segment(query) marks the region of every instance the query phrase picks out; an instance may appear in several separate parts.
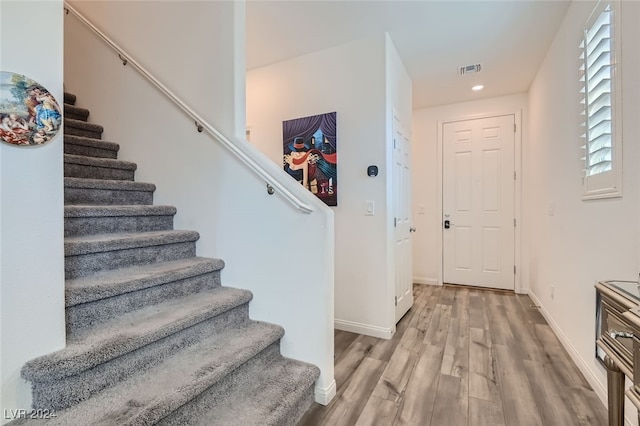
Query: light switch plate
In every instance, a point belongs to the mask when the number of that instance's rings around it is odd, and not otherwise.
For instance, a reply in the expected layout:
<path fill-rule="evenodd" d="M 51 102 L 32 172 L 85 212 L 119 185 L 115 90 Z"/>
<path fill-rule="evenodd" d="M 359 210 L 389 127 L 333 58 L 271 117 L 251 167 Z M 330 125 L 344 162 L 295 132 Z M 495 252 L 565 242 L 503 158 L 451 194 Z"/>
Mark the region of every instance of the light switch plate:
<path fill-rule="evenodd" d="M 375 215 L 375 202 L 373 201 L 365 201 L 364 206 L 365 204 L 365 215 L 367 215 L 371 216 Z"/>

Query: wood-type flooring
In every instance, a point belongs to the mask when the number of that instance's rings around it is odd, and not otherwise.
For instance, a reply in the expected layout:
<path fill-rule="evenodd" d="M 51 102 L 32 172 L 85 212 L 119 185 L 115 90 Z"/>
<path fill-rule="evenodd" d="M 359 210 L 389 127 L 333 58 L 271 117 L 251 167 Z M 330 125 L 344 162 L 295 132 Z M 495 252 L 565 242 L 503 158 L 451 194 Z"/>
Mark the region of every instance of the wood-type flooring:
<path fill-rule="evenodd" d="M 514 426 L 540 425 L 544 426 L 607 425 L 606 408 L 589 385 L 529 297 L 525 295 L 453 286 L 414 285 L 414 306 L 397 325 L 397 330 L 392 339 L 387 340 L 341 331 L 335 332 L 335 376 L 338 394 L 327 407 L 316 403 L 302 419 L 298 426 L 350 426 L 354 425 L 399 426 L 497 425 Z"/>

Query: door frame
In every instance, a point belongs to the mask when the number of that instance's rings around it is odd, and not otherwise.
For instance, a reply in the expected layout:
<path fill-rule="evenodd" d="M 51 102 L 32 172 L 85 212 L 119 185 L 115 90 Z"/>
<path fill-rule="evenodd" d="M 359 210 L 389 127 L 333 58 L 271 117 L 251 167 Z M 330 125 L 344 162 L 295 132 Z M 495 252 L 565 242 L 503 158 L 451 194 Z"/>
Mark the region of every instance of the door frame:
<path fill-rule="evenodd" d="M 443 174 L 444 170 L 443 159 L 443 153 L 444 137 L 443 126 L 447 123 L 509 115 L 513 115 L 516 128 L 514 139 L 514 164 L 516 176 L 514 187 L 514 212 L 516 220 L 514 250 L 516 271 L 514 279 L 514 291 L 519 294 L 528 294 L 528 286 L 524 282 L 522 255 L 522 231 L 523 225 L 521 204 L 522 206 L 522 110 L 518 109 L 514 111 L 498 111 L 487 113 L 455 116 L 437 121 L 437 209 L 439 216 L 437 238 L 438 252 L 440 257 L 438 265 L 438 285 L 443 285 L 444 254 L 443 249 Z"/>

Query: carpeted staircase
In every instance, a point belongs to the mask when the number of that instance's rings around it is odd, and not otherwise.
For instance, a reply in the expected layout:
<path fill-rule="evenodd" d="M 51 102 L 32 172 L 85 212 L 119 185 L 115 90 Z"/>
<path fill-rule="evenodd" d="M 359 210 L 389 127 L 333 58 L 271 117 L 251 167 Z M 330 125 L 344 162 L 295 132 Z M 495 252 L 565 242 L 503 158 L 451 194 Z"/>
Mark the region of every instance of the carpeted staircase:
<path fill-rule="evenodd" d="M 284 331 L 281 327 L 248 319 L 248 306 L 252 297 L 251 292 L 220 286 L 220 275 L 224 261 L 195 256 L 198 232 L 173 230 L 174 207 L 153 205 L 154 184 L 134 182 L 136 164 L 116 159 L 119 145 L 101 140 L 103 127 L 87 122 L 89 111 L 75 106 L 75 96 L 65 93 L 65 114 L 64 159 L 66 311 L 67 345 L 65 349 L 30 361 L 23 367 L 22 376 L 32 383 L 34 409 L 54 410 L 57 417 L 44 423 L 40 420 L 20 421 L 16 424 L 79 425 L 295 425 L 313 401 L 313 387 L 320 371 L 314 366 L 286 358 L 280 354 L 279 343 Z"/>

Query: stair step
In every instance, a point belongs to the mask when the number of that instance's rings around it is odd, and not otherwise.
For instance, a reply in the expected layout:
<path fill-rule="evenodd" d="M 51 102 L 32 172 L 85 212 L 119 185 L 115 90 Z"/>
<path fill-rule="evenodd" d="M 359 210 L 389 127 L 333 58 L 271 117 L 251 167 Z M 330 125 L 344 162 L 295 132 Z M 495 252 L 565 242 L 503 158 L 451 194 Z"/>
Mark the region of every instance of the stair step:
<path fill-rule="evenodd" d="M 104 270 L 109 270 L 131 266 L 181 259 L 195 256 L 195 243 L 200 235 L 194 231 L 185 231 L 169 230 L 136 233 L 102 234 L 72 237 L 65 238 L 64 246 L 65 250 L 65 275 L 67 279 L 83 277 Z"/>
<path fill-rule="evenodd" d="M 220 286 L 220 271 L 224 266 L 223 260 L 197 257 L 178 260 L 106 271 L 86 277 L 66 280 L 66 322 L 68 335 L 72 335 L 81 329 L 86 328 L 147 305 L 157 304 L 169 299 L 179 297 Z"/>
<path fill-rule="evenodd" d="M 133 181 L 137 166 L 135 163 L 114 159 L 98 158 L 76 155 L 64 154 L 64 176 L 69 177 L 112 180 L 126 180 Z"/>
<path fill-rule="evenodd" d="M 248 304 L 252 297 L 249 291 L 221 287 L 171 300 L 125 314 L 96 327 L 86 329 L 68 339 L 65 349 L 28 361 L 22 369 L 22 377 L 33 382 L 33 407 L 59 410 L 84 400 L 109 386 L 160 363 L 172 356 L 187 367 L 190 363 L 184 356 L 173 356 L 178 352 L 203 340 L 210 340 L 223 346 L 225 342 L 218 334 L 248 322 Z M 164 367 L 160 366 L 159 371 L 147 372 L 144 377 L 162 375 Z M 216 357 L 209 354 L 202 362 L 217 363 Z M 183 375 L 180 369 L 167 370 L 165 374 Z M 91 405 L 92 399 L 75 407 L 83 409 Z M 86 419 L 83 424 L 96 424 Z"/>
<path fill-rule="evenodd" d="M 286 358 L 273 360 L 258 358 L 249 362 L 233 376 L 226 378 L 225 383 L 208 390 L 192 402 L 186 404 L 156 424 L 159 426 L 178 425 L 203 426 L 255 425 L 266 426 L 295 426 L 314 402 L 313 386 L 319 375 L 319 369 L 312 365 Z M 251 370 L 251 374 L 245 374 Z"/>
<path fill-rule="evenodd" d="M 273 367 L 276 373 L 298 373 L 292 368 L 285 372 L 285 368 L 293 365 L 292 361 L 283 359 L 279 353 L 277 341 L 283 334 L 282 327 L 255 321 L 248 321 L 234 330 L 228 330 L 216 336 L 206 336 L 199 342 L 185 348 L 178 348 L 175 354 L 148 370 L 131 375 L 121 382 L 107 389 L 78 405 L 56 412 L 57 417 L 47 422 L 48 426 L 101 425 L 149 425 L 156 424 L 176 410 L 205 393 L 228 390 L 238 392 L 233 386 L 233 380 L 242 372 L 254 373 L 266 377 L 260 373 L 260 367 Z M 238 424 L 244 409 L 236 413 L 236 421 L 228 424 Z M 265 405 L 258 393 L 258 399 L 251 405 Z M 272 388 L 269 383 L 262 383 L 266 389 Z M 287 399 L 288 395 L 280 395 L 282 400 Z M 267 424 L 259 422 L 246 424 Z"/>
<path fill-rule="evenodd" d="M 70 135 L 80 136 L 98 139 L 101 139 L 104 128 L 99 125 L 69 118 L 64 118 L 64 133 Z"/>
<path fill-rule="evenodd" d="M 75 105 L 76 99 L 76 95 L 73 94 L 68 92 L 64 92 L 64 103 L 72 105 Z"/>
<path fill-rule="evenodd" d="M 79 136 L 70 135 L 64 134 L 64 153 L 66 154 L 81 155 L 90 157 L 109 158 L 116 159 L 120 146 L 116 143 L 110 142 Z"/>
<path fill-rule="evenodd" d="M 95 206 L 80 205 L 76 206 L 64 206 L 64 227 L 65 237 L 109 233 L 141 232 L 173 229 L 173 218 L 176 213 L 176 208 L 172 206 L 154 205 L 133 205 Z"/>
<path fill-rule="evenodd" d="M 156 188 L 154 184 L 137 182 L 125 181 L 92 179 L 76 178 L 64 178 L 64 190 L 65 204 L 70 205 L 153 205 L 153 193 Z"/>
<path fill-rule="evenodd" d="M 90 113 L 88 109 L 82 108 L 77 107 L 71 104 L 65 102 L 64 105 L 64 117 L 87 122 L 89 114 Z"/>

